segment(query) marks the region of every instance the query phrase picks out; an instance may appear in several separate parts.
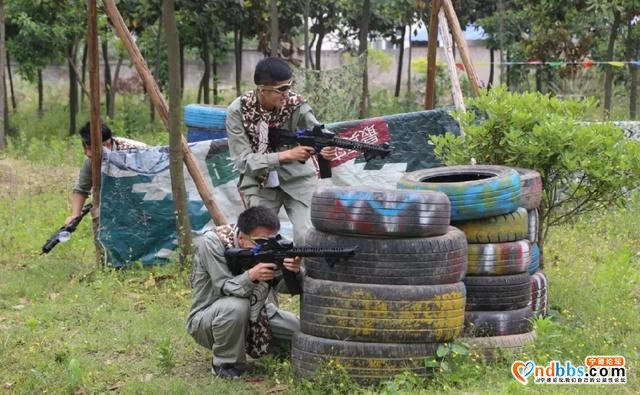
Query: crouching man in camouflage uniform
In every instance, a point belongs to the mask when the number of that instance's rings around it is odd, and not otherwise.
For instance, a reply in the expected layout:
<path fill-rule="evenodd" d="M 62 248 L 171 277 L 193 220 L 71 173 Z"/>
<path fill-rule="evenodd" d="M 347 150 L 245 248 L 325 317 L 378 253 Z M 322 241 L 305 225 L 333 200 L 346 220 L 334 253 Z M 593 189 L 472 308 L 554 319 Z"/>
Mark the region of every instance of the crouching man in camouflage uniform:
<path fill-rule="evenodd" d="M 237 225 L 224 225 L 206 233 L 200 239 L 195 241 L 196 249 L 191 275 L 193 302 L 187 321 L 187 329 L 197 343 L 213 351 L 212 371 L 216 376 L 224 378 L 238 378 L 245 370 L 246 353 L 256 358 L 270 351 L 272 340 L 290 343 L 292 335 L 300 327 L 298 318 L 292 313 L 280 310 L 273 303 L 267 303 L 267 297 L 271 287 L 286 289 L 282 276 L 273 263 L 259 263 L 252 268 L 236 276 L 231 273 L 224 256 L 225 250 L 229 248 L 252 248 L 278 233 L 280 226 L 279 220 L 273 209 L 257 206 L 248 209 L 239 215 Z M 300 257 L 285 259 L 284 266 L 297 274 L 298 282 L 302 279 Z"/>

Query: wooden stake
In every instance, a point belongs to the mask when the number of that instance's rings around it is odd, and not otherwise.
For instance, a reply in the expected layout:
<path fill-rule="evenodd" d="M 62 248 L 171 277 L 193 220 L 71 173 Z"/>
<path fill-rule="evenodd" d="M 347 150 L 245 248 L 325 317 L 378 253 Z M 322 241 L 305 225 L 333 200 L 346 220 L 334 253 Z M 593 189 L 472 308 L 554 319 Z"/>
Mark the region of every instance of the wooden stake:
<path fill-rule="evenodd" d="M 479 79 L 473 66 L 467 45 L 465 40 L 456 14 L 451 0 L 443 0 L 443 8 L 451 27 L 454 38 L 458 46 L 461 57 L 470 82 L 472 93 L 476 96 L 480 93 L 480 86 Z"/>
<path fill-rule="evenodd" d="M 98 241 L 100 196 L 101 178 L 102 140 L 100 112 L 100 90 L 98 48 L 97 17 L 97 9 L 96 0 L 89 0 L 87 4 L 87 16 L 88 36 L 87 40 L 88 48 L 89 78 L 90 122 L 92 178 L 92 215 L 94 235 L 94 241 L 96 248 L 96 258 L 98 268 L 102 268 L 104 263 L 102 248 Z"/>
<path fill-rule="evenodd" d="M 432 0 L 429 24 L 428 41 L 427 64 L 426 94 L 425 96 L 425 109 L 429 110 L 434 108 L 435 104 L 435 87 L 436 65 L 437 38 L 438 34 L 438 13 L 441 8 L 441 0 Z"/>
<path fill-rule="evenodd" d="M 112 23 L 118 36 L 127 50 L 138 73 L 142 79 L 145 87 L 153 104 L 164 124 L 166 129 L 169 130 L 169 125 L 168 106 L 142 55 L 133 40 L 114 1 L 115 0 L 103 0 L 105 11 Z M 184 161 L 188 171 L 191 176 L 202 199 L 216 225 L 221 225 L 229 223 L 215 201 L 213 194 L 213 189 L 202 173 L 195 158 L 191 152 L 185 139 L 182 136 L 182 148 L 184 155 Z"/>
<path fill-rule="evenodd" d="M 443 40 L 444 48 L 444 53 L 450 77 L 452 93 L 456 109 L 466 112 L 459 80 L 458 77 L 453 51 L 453 45 L 450 36 L 447 20 L 444 11 L 441 9 L 438 13 L 440 34 Z"/>

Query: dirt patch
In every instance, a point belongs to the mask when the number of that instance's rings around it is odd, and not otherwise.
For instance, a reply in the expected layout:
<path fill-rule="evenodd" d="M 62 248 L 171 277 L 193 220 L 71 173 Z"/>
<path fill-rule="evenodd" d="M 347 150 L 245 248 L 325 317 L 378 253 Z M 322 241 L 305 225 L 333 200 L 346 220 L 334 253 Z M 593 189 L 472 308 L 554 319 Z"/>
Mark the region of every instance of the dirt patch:
<path fill-rule="evenodd" d="M 9 198 L 14 198 L 26 194 L 32 196 L 47 192 L 58 191 L 70 194 L 72 186 L 78 173 L 78 168 L 74 168 L 69 166 L 59 166 L 53 167 L 35 164 L 22 160 L 10 158 L 0 158 L 0 199 Z"/>

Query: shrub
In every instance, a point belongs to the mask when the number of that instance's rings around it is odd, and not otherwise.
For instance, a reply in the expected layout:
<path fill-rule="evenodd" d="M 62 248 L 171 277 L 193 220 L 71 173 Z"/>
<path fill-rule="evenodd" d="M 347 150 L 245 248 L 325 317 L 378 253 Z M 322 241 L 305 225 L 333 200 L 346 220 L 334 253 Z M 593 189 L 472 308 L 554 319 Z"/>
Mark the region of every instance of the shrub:
<path fill-rule="evenodd" d="M 467 164 L 474 158 L 477 163 L 508 165 L 534 169 L 540 172 L 542 179 L 543 193 L 540 211 L 541 224 L 539 237 L 541 250 L 550 226 L 574 221 L 579 215 L 596 210 L 606 210 L 612 205 L 624 203 L 627 192 L 640 184 L 640 142 L 626 139 L 622 130 L 609 123 L 587 123 L 582 121 L 594 110 L 594 101 L 561 100 L 538 93 L 513 94 L 509 92 L 502 86 L 469 101 L 469 107 L 477 110 L 457 114 L 465 135 L 459 138 L 449 134 L 432 138 L 436 155 L 447 164 Z"/>

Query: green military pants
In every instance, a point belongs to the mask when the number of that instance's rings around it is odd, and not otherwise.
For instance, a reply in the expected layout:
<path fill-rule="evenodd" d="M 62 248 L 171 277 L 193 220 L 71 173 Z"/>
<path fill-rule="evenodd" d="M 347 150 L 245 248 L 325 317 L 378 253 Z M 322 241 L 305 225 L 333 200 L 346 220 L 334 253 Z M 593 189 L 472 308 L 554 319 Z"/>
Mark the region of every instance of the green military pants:
<path fill-rule="evenodd" d="M 283 205 L 287 214 L 293 226 L 294 238 L 294 245 L 303 247 L 307 231 L 312 227 L 310 216 L 310 206 L 307 204 L 289 195 L 280 188 L 274 188 L 275 194 L 253 195 L 246 195 L 246 203 L 248 207 L 261 206 L 271 208 L 278 212 Z"/>
<path fill-rule="evenodd" d="M 193 321 L 194 325 L 190 328 L 190 332 L 197 343 L 213 351 L 213 364 L 218 366 L 224 363 L 238 364 L 246 362 L 245 345 L 246 330 L 249 318 L 249 299 L 230 296 L 219 299 L 206 309 L 198 313 Z M 266 307 L 270 325 L 274 339 L 274 343 L 282 342 L 289 346 L 294 332 L 299 331 L 300 327 L 298 318 L 292 313 L 278 309 L 273 303 L 268 303 Z"/>

